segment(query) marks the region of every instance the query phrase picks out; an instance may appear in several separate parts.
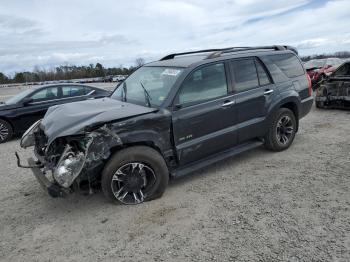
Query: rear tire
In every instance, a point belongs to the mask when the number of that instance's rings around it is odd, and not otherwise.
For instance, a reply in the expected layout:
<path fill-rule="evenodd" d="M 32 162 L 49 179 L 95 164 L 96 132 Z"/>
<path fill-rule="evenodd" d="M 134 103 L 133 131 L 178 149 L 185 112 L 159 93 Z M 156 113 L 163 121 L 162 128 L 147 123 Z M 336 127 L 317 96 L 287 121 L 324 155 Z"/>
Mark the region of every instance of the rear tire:
<path fill-rule="evenodd" d="M 161 197 L 167 186 L 169 178 L 169 172 L 163 157 L 158 152 L 152 148 L 144 146 L 136 146 L 124 149 L 123 149 L 115 153 L 107 163 L 102 173 L 101 184 L 104 195 L 110 200 L 114 202 L 120 202 L 124 204 L 137 204 Z"/>
<path fill-rule="evenodd" d="M 11 139 L 13 135 L 13 130 L 11 125 L 7 121 L 0 119 L 0 143 L 3 143 Z"/>
<path fill-rule="evenodd" d="M 282 151 L 290 147 L 295 137 L 297 126 L 296 118 L 294 114 L 290 109 L 286 108 L 280 108 L 273 117 L 271 124 L 267 133 L 265 137 L 265 147 L 272 151 Z"/>

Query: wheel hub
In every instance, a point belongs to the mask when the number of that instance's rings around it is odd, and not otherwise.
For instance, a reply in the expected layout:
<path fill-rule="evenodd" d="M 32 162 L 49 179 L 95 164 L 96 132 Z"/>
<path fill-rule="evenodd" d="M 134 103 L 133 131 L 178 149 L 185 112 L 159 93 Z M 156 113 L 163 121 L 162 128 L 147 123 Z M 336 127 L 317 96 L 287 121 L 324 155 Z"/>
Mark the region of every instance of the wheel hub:
<path fill-rule="evenodd" d="M 152 168 L 147 165 L 137 162 L 126 164 L 119 168 L 115 173 L 112 178 L 111 185 L 112 191 L 115 197 L 121 202 L 125 204 L 135 204 L 142 203 L 147 195 L 147 194 L 154 184 L 155 184 L 156 178 L 155 174 Z"/>
<path fill-rule="evenodd" d="M 128 192 L 129 191 L 136 193 L 140 191 L 144 183 L 144 181 L 140 175 L 138 174 L 134 174 L 134 173 L 127 176 L 126 175 L 125 182 L 125 188 Z"/>
<path fill-rule="evenodd" d="M 289 116 L 286 115 L 281 117 L 277 124 L 277 129 L 276 131 L 277 139 L 281 144 L 285 145 L 289 143 L 291 137 L 292 137 L 294 130 L 293 122 Z"/>

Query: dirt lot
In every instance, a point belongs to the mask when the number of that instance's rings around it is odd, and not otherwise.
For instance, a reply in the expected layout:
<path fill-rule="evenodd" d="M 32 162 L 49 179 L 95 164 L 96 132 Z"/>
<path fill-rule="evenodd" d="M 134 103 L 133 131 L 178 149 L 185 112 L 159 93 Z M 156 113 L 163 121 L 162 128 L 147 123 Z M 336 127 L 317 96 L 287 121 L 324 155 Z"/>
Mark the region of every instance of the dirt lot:
<path fill-rule="evenodd" d="M 350 139 L 350 112 L 314 110 L 301 123 L 300 131 L 292 147 L 283 153 L 271 153 L 261 148 L 217 164 L 205 170 L 171 183 L 161 199 L 136 206 L 114 205 L 106 201 L 101 192 L 87 196 L 76 194 L 66 199 L 51 199 L 41 188 L 29 170 L 17 169 L 13 152 L 19 148 L 17 139 L 0 146 L 1 167 L 0 172 L 0 260 L 5 261 L 280 261 L 350 261 Z M 20 151 L 23 156 L 29 156 L 30 152 Z"/>

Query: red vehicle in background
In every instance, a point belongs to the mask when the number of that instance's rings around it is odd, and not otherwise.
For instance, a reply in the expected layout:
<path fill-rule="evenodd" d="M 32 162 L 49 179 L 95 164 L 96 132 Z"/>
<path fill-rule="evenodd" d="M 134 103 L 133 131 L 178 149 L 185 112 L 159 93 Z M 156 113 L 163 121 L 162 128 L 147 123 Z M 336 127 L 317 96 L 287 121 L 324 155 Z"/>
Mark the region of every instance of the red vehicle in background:
<path fill-rule="evenodd" d="M 343 61 L 341 59 L 337 58 L 328 58 L 324 59 L 319 59 L 311 60 L 305 63 L 304 66 L 312 82 L 312 86 L 315 88 L 317 86 L 320 81 L 324 80 L 326 76 L 330 75 L 333 72 L 341 65 Z"/>

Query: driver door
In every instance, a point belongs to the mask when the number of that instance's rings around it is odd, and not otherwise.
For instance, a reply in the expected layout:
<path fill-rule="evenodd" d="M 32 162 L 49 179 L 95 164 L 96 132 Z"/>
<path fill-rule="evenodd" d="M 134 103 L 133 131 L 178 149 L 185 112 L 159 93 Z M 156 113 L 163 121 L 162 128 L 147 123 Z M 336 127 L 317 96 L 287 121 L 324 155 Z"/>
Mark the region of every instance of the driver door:
<path fill-rule="evenodd" d="M 237 143 L 237 134 L 235 125 L 237 117 L 234 98 L 230 91 L 230 81 L 228 77 L 228 64 L 222 62 L 203 66 L 196 70 L 188 76 L 182 85 L 176 99 L 177 108 L 173 113 L 173 127 L 175 144 L 179 161 L 181 165 L 187 164 L 204 158 L 229 148 Z"/>

